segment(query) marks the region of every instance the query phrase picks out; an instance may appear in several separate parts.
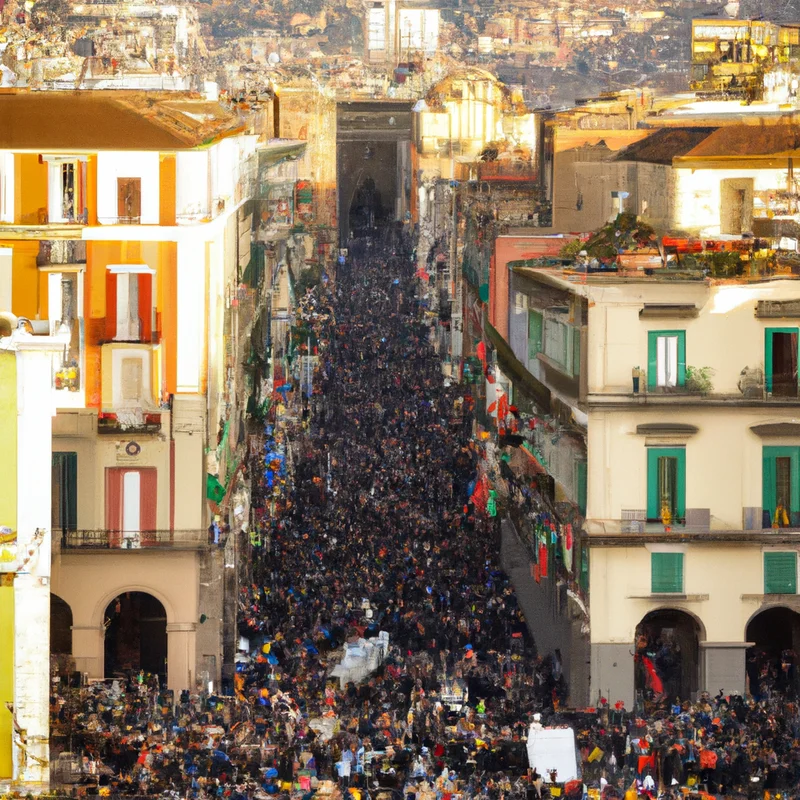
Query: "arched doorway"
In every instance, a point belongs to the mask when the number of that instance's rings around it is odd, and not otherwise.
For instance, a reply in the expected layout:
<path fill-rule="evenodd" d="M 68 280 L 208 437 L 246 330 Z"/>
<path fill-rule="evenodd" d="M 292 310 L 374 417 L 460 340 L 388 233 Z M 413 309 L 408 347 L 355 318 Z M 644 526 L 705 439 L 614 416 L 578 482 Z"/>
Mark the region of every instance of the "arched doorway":
<path fill-rule="evenodd" d="M 748 622 L 745 635 L 746 641 L 755 643 L 747 652 L 747 669 L 748 689 L 751 695 L 759 697 L 768 689 L 792 693 L 796 693 L 798 686 L 798 653 L 800 653 L 800 614 L 786 607 L 772 607 L 759 612 Z"/>
<path fill-rule="evenodd" d="M 72 655 L 72 633 L 73 617 L 71 608 L 66 602 L 55 594 L 51 593 L 50 598 L 50 651 L 52 655 Z"/>
<path fill-rule="evenodd" d="M 697 693 L 699 686 L 699 643 L 704 636 L 698 621 L 688 613 L 674 609 L 660 609 L 648 613 L 636 627 L 635 650 L 635 683 L 636 697 L 647 703 L 662 703 L 690 699 Z"/>
<path fill-rule="evenodd" d="M 167 651 L 166 612 L 161 602 L 146 592 L 131 591 L 123 593 L 110 602 L 105 611 L 104 619 L 105 633 L 105 673 L 106 677 L 123 676 L 141 671 L 158 676 L 162 685 L 166 684 L 166 663 Z"/>
<path fill-rule="evenodd" d="M 386 214 L 380 189 L 372 175 L 362 171 L 358 178 L 349 210 L 349 228 L 355 236 L 367 234 L 384 223 Z M 369 150 L 368 146 L 364 149 Z"/>

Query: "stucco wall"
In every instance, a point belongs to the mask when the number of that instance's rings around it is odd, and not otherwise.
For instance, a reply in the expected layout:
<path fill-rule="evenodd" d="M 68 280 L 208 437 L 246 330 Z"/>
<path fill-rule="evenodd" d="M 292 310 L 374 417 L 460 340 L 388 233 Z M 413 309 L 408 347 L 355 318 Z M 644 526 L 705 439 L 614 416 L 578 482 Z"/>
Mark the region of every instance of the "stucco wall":
<path fill-rule="evenodd" d="M 659 282 L 621 283 L 590 287 L 588 385 L 589 392 L 618 391 L 631 392 L 631 369 L 637 365 L 646 370 L 648 359 L 648 330 L 686 330 L 686 364 L 697 367 L 713 367 L 714 393 L 739 394 L 737 385 L 743 367 L 764 367 L 765 328 L 795 325 L 792 321 L 755 318 L 755 312 L 758 300 L 787 300 L 800 298 L 797 282 L 790 280 L 776 280 L 757 284 L 707 286 L 702 282 Z M 666 318 L 640 319 L 639 314 L 645 304 L 684 304 L 697 306 L 699 313 L 695 319 Z"/>
<path fill-rule="evenodd" d="M 647 445 L 675 446 L 686 444 L 686 509 L 711 509 L 711 528 L 743 529 L 743 507 L 762 507 L 762 447 L 771 445 L 800 446 L 800 438 L 784 437 L 776 438 L 760 437 L 750 430 L 753 425 L 774 421 L 782 413 L 766 406 L 760 408 L 726 407 L 633 407 L 627 411 L 590 411 L 588 431 L 588 472 L 587 517 L 594 520 L 620 520 L 622 510 L 642 510 L 647 508 Z M 684 423 L 698 427 L 697 434 L 682 438 L 644 436 L 636 433 L 637 426 L 648 423 Z"/>
<path fill-rule="evenodd" d="M 164 605 L 167 618 L 168 646 L 168 686 L 174 689 L 191 687 L 195 678 L 195 632 L 199 616 L 199 562 L 197 552 L 146 551 L 111 552 L 100 554 L 82 554 L 65 551 L 53 566 L 52 590 L 70 606 L 73 614 L 73 653 L 78 671 L 87 672 L 90 677 L 104 677 L 103 622 L 105 609 L 114 598 L 125 591 L 140 591 L 150 593 Z"/>

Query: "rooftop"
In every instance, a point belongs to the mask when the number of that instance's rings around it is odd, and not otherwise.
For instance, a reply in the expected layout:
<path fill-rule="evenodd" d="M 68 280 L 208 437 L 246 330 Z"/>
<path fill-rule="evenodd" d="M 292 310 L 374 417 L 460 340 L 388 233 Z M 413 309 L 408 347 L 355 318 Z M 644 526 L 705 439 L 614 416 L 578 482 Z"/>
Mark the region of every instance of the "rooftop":
<path fill-rule="evenodd" d="M 722 128 L 702 138 L 694 148 L 685 153 L 677 155 L 689 158 L 731 158 L 773 156 L 797 156 L 800 152 L 800 130 L 796 124 L 783 123 L 770 125 L 739 125 Z"/>
<path fill-rule="evenodd" d="M 0 149 L 17 150 L 81 150 L 179 150 L 200 147 L 245 130 L 241 120 L 216 102 L 210 102 L 189 94 L 181 95 L 165 92 L 120 91 L 68 91 L 34 92 L 0 89 Z"/>
<path fill-rule="evenodd" d="M 673 158 L 684 155 L 695 148 L 718 129 L 708 127 L 668 128 L 659 129 L 646 138 L 634 143 L 619 151 L 613 160 L 618 161 L 629 161 L 671 165 Z"/>

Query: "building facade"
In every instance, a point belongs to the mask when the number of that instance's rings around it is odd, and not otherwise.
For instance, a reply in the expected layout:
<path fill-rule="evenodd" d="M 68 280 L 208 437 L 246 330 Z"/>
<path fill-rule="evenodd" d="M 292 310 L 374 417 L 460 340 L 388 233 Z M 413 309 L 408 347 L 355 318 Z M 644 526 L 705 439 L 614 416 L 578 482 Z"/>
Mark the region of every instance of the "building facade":
<path fill-rule="evenodd" d="M 236 482 L 236 466 L 224 452 L 229 441 L 236 442 L 241 423 L 236 382 L 238 288 L 249 261 L 256 140 L 240 119 L 215 104 L 178 95 L 150 96 L 97 92 L 80 95 L 10 93 L 2 96 L 0 117 L 16 124 L 0 127 L 0 241 L 5 249 L 2 278 L 17 310 L 47 330 L 69 330 L 69 342 L 53 360 L 52 375 L 58 413 L 53 423 L 53 594 L 66 604 L 75 669 L 92 679 L 135 668 L 159 675 L 174 690 L 193 687 L 198 679 L 219 681 L 221 668 L 221 552 L 213 547 L 226 520 L 213 524 Z M 59 127 L 44 120 L 61 119 Z"/>

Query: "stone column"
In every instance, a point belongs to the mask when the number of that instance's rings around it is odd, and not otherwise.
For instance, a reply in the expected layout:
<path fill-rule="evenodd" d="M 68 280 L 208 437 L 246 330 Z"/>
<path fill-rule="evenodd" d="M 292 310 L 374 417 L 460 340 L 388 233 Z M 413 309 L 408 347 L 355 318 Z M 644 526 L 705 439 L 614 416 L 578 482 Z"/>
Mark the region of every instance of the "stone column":
<path fill-rule="evenodd" d="M 196 622 L 176 622 L 167 624 L 168 649 L 167 666 L 167 686 L 177 694 L 184 689 L 194 690 L 196 678 L 195 672 L 196 654 Z"/>
<path fill-rule="evenodd" d="M 14 691 L 15 731 L 13 738 L 14 778 L 17 783 L 45 788 L 49 785 L 50 613 L 51 521 L 51 473 L 49 466 L 52 443 L 52 355 L 59 343 L 51 337 L 36 337 L 17 334 L 12 340 L 17 352 L 17 488 L 18 572 L 15 582 L 15 685 Z"/>
<path fill-rule="evenodd" d="M 725 694 L 739 694 L 744 695 L 746 688 L 746 650 L 754 643 L 742 642 L 707 642 L 700 642 L 701 654 L 701 660 L 703 664 L 701 690 L 706 689 L 713 697 L 720 689 Z"/>

